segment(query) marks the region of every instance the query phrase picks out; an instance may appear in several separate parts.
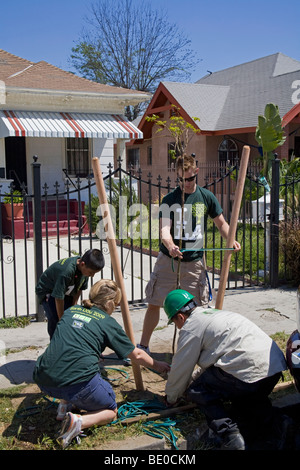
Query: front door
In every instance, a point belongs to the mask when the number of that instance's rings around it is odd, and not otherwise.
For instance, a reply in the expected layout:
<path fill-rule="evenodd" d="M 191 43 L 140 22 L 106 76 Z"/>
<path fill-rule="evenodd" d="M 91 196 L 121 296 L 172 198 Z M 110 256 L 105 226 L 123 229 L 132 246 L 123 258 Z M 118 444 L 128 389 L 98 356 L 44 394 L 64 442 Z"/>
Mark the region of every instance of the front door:
<path fill-rule="evenodd" d="M 5 140 L 6 169 L 6 178 L 14 180 L 15 189 L 19 190 L 21 189 L 21 185 L 23 182 L 27 186 L 26 156 L 25 137 L 6 137 Z"/>

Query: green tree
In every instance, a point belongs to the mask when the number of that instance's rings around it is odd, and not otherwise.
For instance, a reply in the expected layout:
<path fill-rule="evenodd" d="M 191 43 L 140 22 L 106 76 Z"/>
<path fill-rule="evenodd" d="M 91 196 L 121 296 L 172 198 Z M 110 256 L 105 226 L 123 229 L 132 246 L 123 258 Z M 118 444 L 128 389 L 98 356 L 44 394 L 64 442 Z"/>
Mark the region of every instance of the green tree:
<path fill-rule="evenodd" d="M 174 159 L 179 155 L 183 155 L 186 151 L 188 147 L 190 141 L 193 135 L 201 133 L 201 130 L 197 126 L 190 123 L 183 119 L 180 115 L 180 108 L 172 104 L 173 114 L 168 121 L 162 119 L 157 115 L 154 114 L 151 116 L 146 117 L 146 121 L 154 123 L 157 127 L 156 133 L 162 132 L 164 129 L 171 136 L 175 143 L 174 149 L 170 150 L 171 155 Z M 200 121 L 200 119 L 196 117 L 192 117 L 194 121 Z"/>
<path fill-rule="evenodd" d="M 267 178 L 269 170 L 271 165 L 271 161 L 274 157 L 273 152 L 280 146 L 284 144 L 285 140 L 284 131 L 282 127 L 282 120 L 280 116 L 278 106 L 272 103 L 268 103 L 265 107 L 264 115 L 258 115 L 258 125 L 256 129 L 255 137 L 258 143 L 261 147 L 263 152 L 263 160 L 264 164 L 263 171 L 263 176 Z"/>

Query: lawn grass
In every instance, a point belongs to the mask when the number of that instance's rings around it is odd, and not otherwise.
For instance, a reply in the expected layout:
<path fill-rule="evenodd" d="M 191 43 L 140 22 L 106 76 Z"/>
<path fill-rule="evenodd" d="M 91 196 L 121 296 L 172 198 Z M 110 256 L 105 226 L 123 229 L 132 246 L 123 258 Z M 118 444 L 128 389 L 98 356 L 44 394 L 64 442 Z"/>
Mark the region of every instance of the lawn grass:
<path fill-rule="evenodd" d="M 43 396 L 36 385 L 30 384 L 14 387 L 0 391 L 0 450 L 59 450 L 60 448 L 56 440 L 61 424 L 55 420 L 58 402 L 54 402 L 51 398 Z M 132 439 L 143 434 L 142 422 L 138 422 L 127 426 L 120 423 L 104 426 L 94 427 L 87 430 L 86 437 L 82 438 L 80 445 L 74 442 L 67 448 L 71 450 L 91 450 L 100 449 L 107 444 L 113 448 L 118 449 L 118 442 L 127 439 Z M 204 417 L 196 408 L 189 412 L 181 415 L 172 416 L 171 418 L 176 420 L 174 431 L 179 440 L 184 439 L 193 434 L 197 427 L 205 421 Z M 113 387 L 116 394 L 118 406 L 125 402 L 133 401 L 142 399 L 147 400 L 152 399 L 156 396 L 149 391 L 139 392 L 135 390 L 133 376 L 128 381 L 119 375 L 119 380 Z M 288 337 L 287 333 L 277 333 L 271 336 L 284 353 Z M 149 390 L 153 381 L 157 382 L 157 375 L 148 370 L 143 372 L 144 382 Z M 291 393 L 295 391 L 294 386 L 272 393 L 272 399 L 284 393 Z M 285 383 L 293 380 L 290 374 L 287 370 L 284 374 Z M 110 378 L 116 378 L 117 371 L 107 371 Z M 163 380 L 161 384 L 162 390 L 164 386 Z M 124 368 L 127 373 L 128 368 Z"/>

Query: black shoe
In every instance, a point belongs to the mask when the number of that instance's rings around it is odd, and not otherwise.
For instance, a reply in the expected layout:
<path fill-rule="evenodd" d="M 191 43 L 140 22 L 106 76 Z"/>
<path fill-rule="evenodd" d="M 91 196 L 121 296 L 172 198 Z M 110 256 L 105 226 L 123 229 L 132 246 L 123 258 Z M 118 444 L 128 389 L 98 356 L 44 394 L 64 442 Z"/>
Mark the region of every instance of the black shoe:
<path fill-rule="evenodd" d="M 273 424 L 273 433 L 275 440 L 275 446 L 277 450 L 283 450 L 288 448 L 290 444 L 291 437 L 293 432 L 293 419 L 288 416 L 283 414 L 276 417 Z"/>
<path fill-rule="evenodd" d="M 224 433 L 224 436 L 222 436 L 222 441 L 221 445 L 220 450 L 245 450 L 245 443 L 242 435 L 237 431 L 231 431 L 233 432 L 228 432 Z"/>

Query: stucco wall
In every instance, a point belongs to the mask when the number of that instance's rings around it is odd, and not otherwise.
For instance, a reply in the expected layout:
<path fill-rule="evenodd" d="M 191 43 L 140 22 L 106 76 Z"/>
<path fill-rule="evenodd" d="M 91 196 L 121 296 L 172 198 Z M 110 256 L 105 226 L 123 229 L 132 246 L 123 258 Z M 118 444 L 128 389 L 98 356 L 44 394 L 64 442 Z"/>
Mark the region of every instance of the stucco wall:
<path fill-rule="evenodd" d="M 26 138 L 26 145 L 27 173 L 28 189 L 28 193 L 32 195 L 32 170 L 31 165 L 33 162 L 33 156 L 37 155 L 38 161 L 41 165 L 41 177 L 42 193 L 44 192 L 43 187 L 46 182 L 49 189 L 47 190 L 49 195 L 55 194 L 55 187 L 56 181 L 59 185 L 59 193 L 65 192 L 65 176 L 62 169 L 66 168 L 65 151 L 65 139 L 61 138 Z M 93 139 L 91 146 L 91 158 L 96 157 L 100 158 L 101 169 L 104 175 L 108 172 L 107 167 L 109 163 L 113 164 L 113 139 Z M 84 190 L 81 195 L 82 200 L 88 201 L 88 190 Z M 82 186 L 84 186 L 84 179 L 82 179 Z M 97 193 L 95 188 L 92 193 Z"/>

